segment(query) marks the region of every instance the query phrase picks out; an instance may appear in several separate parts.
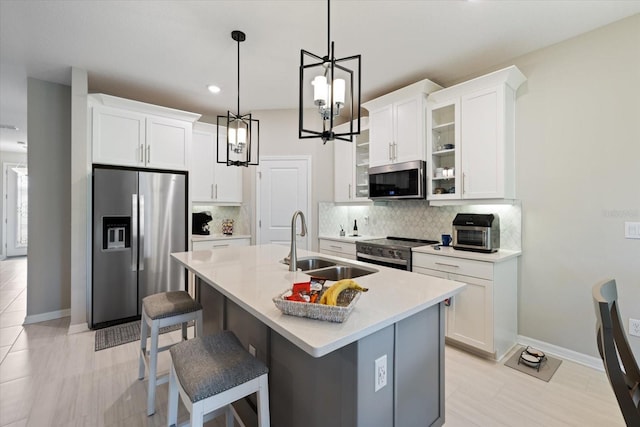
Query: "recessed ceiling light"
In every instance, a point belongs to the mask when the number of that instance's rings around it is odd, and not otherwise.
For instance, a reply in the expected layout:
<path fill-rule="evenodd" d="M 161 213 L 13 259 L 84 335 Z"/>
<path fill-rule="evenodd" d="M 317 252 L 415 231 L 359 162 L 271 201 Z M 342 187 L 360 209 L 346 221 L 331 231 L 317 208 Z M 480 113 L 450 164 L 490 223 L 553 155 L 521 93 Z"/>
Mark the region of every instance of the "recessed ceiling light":
<path fill-rule="evenodd" d="M 209 85 L 207 88 L 211 93 L 216 94 L 220 92 L 221 91 L 220 87 L 219 87 L 215 85 Z"/>

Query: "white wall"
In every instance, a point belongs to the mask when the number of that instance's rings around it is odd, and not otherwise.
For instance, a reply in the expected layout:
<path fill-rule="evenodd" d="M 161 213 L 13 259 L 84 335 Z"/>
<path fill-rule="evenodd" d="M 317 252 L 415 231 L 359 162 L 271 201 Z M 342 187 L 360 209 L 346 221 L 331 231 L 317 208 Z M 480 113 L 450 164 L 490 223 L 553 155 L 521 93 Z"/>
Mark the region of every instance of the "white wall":
<path fill-rule="evenodd" d="M 74 261 L 71 265 L 71 316 L 70 323 L 72 331 L 81 331 L 87 328 L 88 313 L 90 306 L 87 291 L 91 283 L 88 279 L 88 265 L 90 261 L 90 248 L 88 244 L 88 237 L 90 233 L 90 201 L 88 197 L 90 168 L 91 162 L 89 157 L 90 151 L 88 141 L 88 73 L 84 70 L 72 68 L 72 90 L 71 107 L 72 111 L 71 134 L 71 169 L 70 173 L 71 187 L 71 225 L 70 250 L 71 256 Z"/>
<path fill-rule="evenodd" d="M 520 275 L 519 334 L 597 357 L 594 331 L 595 317 L 590 288 L 596 283 L 609 277 L 617 280 L 621 309 L 626 328 L 629 316 L 640 320 L 640 240 L 624 239 L 624 221 L 640 221 L 640 14 L 564 42 L 518 58 L 513 61 L 528 78 L 518 97 L 516 133 L 517 149 L 517 196 L 522 202 L 523 239 Z M 640 338 L 629 337 L 636 355 L 640 355 Z"/>
<path fill-rule="evenodd" d="M 298 110 L 264 110 L 252 112 L 253 117 L 260 121 L 260 157 L 267 156 L 282 156 L 305 155 L 311 156 L 312 185 L 311 190 L 312 221 L 306 221 L 310 230 L 309 239 L 312 251 L 318 250 L 318 223 L 317 218 L 319 201 L 333 201 L 333 142 L 328 142 L 324 146 L 321 139 L 312 139 L 302 140 L 298 139 Z M 255 216 L 256 184 L 255 167 L 249 167 L 243 177 L 245 190 L 244 195 L 245 204 L 248 204 L 251 215 L 251 233 L 255 238 Z"/>
<path fill-rule="evenodd" d="M 27 152 L 25 151 L 24 153 L 12 152 L 0 151 L 0 189 L 5 189 L 5 185 L 4 164 L 7 163 L 21 163 L 26 165 L 27 161 Z M 6 255 L 6 249 L 4 245 L 4 227 L 0 227 L 0 249 L 0 259 L 3 259 Z M 4 212 L 5 206 L 5 199 L 0 197 L 0 212 Z"/>
<path fill-rule="evenodd" d="M 70 249 L 71 223 L 70 197 L 71 183 L 70 179 L 71 139 L 71 87 L 28 78 L 28 124 L 29 146 L 28 158 L 29 178 L 29 213 L 27 285 L 27 322 L 44 320 L 67 315 L 70 305 L 70 268 L 71 264 Z"/>

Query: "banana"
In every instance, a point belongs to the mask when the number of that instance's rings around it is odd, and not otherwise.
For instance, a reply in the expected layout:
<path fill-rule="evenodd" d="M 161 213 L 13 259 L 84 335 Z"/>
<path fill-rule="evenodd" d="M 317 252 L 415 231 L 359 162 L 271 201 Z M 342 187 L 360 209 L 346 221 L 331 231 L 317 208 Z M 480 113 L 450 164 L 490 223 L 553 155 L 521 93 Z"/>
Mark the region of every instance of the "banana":
<path fill-rule="evenodd" d="M 343 290 L 348 289 L 353 289 L 364 292 L 369 290 L 360 286 L 354 281 L 351 279 L 344 279 L 334 283 L 330 288 L 325 291 L 320 300 L 320 304 L 333 305 L 333 306 L 337 305 L 337 299 L 339 295 Z"/>

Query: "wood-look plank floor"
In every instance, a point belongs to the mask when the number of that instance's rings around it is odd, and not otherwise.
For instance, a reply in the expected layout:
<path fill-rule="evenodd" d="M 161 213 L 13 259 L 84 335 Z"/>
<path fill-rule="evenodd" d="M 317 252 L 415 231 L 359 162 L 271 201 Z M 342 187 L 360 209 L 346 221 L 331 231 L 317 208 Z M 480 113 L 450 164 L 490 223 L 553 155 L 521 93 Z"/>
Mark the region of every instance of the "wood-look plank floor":
<path fill-rule="evenodd" d="M 69 318 L 22 326 L 26 311 L 26 258 L 10 258 L 0 262 L 0 426 L 79 426 L 113 427 L 166 426 L 167 384 L 159 386 L 156 399 L 156 415 L 146 417 L 146 381 L 137 380 L 138 342 L 94 352 L 94 331 L 68 335 Z M 549 383 L 544 382 L 494 362 L 474 356 L 453 347 L 446 346 L 446 427 L 543 426 L 579 426 L 584 427 L 625 426 L 604 373 L 565 360 Z M 161 344 L 179 340 L 179 331 L 162 335 Z M 169 360 L 166 351 L 160 358 L 160 370 L 168 369 Z M 221 420 L 214 420 L 206 426 L 222 426 Z M 181 406 L 180 419 L 186 419 L 186 412 Z"/>

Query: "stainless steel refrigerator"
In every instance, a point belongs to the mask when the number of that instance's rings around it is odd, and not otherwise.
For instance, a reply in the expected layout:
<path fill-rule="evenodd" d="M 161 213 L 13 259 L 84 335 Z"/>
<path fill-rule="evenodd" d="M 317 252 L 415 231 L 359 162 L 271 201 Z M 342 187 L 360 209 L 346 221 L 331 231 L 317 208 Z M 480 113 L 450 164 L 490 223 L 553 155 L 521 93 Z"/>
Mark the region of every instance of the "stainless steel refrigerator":
<path fill-rule="evenodd" d="M 164 291 L 185 289 L 186 283 L 184 269 L 170 259 L 170 253 L 187 251 L 187 173 L 169 173 L 93 166 L 93 224 L 91 319 L 91 328 L 98 328 L 139 318 L 141 311 L 141 301 L 145 296 Z"/>

